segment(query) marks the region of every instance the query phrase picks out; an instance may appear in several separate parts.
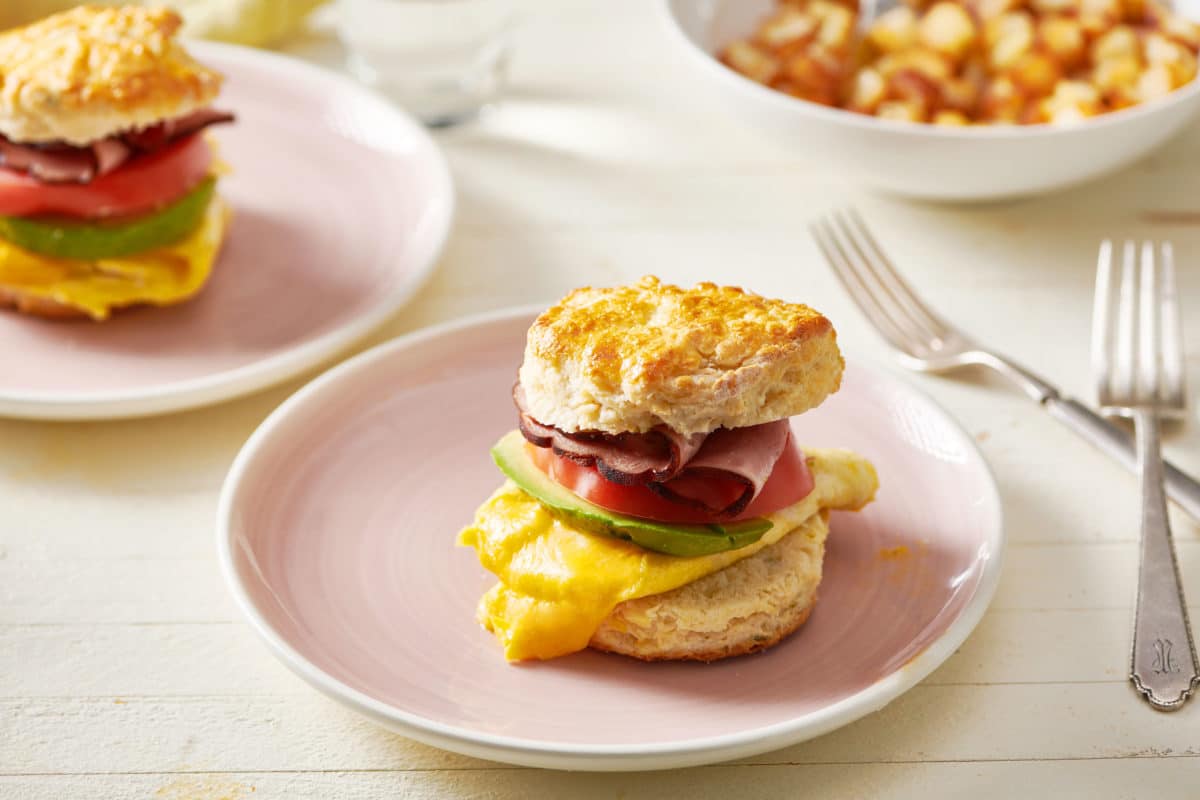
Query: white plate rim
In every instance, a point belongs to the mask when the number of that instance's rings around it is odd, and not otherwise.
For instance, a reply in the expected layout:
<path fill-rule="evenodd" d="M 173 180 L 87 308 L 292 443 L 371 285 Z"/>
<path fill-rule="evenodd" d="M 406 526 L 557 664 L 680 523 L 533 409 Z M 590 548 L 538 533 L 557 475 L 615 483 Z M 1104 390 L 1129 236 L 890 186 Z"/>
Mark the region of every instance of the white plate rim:
<path fill-rule="evenodd" d="M 819 736 L 877 711 L 924 679 L 961 646 L 985 614 L 998 586 L 1006 544 L 1001 499 L 993 471 L 969 433 L 927 394 L 884 370 L 848 358 L 855 370 L 870 372 L 921 403 L 962 437 L 971 461 L 987 479 L 987 500 L 997 512 L 985 537 L 989 550 L 976 592 L 946 631 L 910 661 L 856 694 L 798 718 L 742 732 L 679 742 L 635 746 L 556 744 L 485 733 L 440 723 L 389 705 L 343 683 L 312 664 L 286 642 L 260 614 L 240 580 L 233 561 L 234 512 L 245 475 L 289 415 L 351 374 L 363 371 L 401 351 L 478 326 L 518 319 L 532 320 L 545 307 L 540 305 L 501 309 L 427 327 L 376 346 L 340 364 L 311 381 L 277 407 L 250 436 L 232 464 L 220 493 L 216 525 L 218 560 L 228 590 L 258 636 L 284 665 L 319 691 L 384 726 L 420 742 L 465 755 L 525 766 L 566 770 L 627 771 L 669 769 L 709 764 L 771 751 Z"/>
<path fill-rule="evenodd" d="M 423 125 L 381 95 L 339 73 L 288 56 L 225 43 L 192 40 L 187 46 L 202 62 L 209 54 L 228 63 L 257 63 L 295 75 L 297 81 L 324 82 L 342 92 L 356 93 L 408 131 L 427 156 L 434 171 L 435 193 L 446 197 L 447 211 L 433 234 L 433 246 L 424 260 L 392 290 L 364 312 L 312 340 L 233 369 L 147 388 L 126 390 L 76 393 L 71 395 L 0 390 L 0 417 L 46 420 L 74 420 L 117 419 L 152 415 L 201 407 L 255 392 L 283 381 L 338 354 L 379 326 L 410 300 L 432 275 L 444 250 L 456 215 L 456 195 L 450 170 L 442 151 Z"/>

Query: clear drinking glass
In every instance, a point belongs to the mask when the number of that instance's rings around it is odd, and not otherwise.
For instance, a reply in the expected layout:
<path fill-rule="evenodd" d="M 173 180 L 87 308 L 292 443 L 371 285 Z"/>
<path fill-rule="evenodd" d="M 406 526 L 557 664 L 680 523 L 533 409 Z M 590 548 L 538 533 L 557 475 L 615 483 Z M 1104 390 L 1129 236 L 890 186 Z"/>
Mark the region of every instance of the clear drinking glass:
<path fill-rule="evenodd" d="M 340 35 L 348 51 L 348 66 L 360 80 L 385 92 L 427 124 L 436 127 L 452 125 L 475 116 L 482 107 L 496 98 L 504 82 L 513 15 L 512 0 L 340 0 Z"/>

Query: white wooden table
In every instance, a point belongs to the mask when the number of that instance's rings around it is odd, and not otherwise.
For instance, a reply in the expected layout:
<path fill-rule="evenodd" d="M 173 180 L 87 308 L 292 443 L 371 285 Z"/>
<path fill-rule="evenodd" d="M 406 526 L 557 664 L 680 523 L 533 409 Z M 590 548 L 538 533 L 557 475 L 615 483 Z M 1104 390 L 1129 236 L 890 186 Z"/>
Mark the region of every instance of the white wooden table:
<path fill-rule="evenodd" d="M 544 772 L 461 758 L 385 732 L 314 692 L 274 661 L 237 615 L 216 570 L 213 527 L 216 499 L 226 468 L 252 429 L 302 381 L 210 409 L 145 420 L 83 425 L 0 421 L 0 798 L 166 798 L 170 800 L 416 797 L 913 797 L 1013 798 L 1037 786 L 1039 797 L 1182 797 L 1200 792 L 1200 700 L 1176 714 L 1156 714 L 1134 696 L 1125 679 L 1137 554 L 1137 483 L 1011 390 L 985 376 L 956 380 L 905 376 L 944 404 L 976 437 L 998 476 L 1007 516 L 1006 572 L 991 611 L 964 647 L 924 683 L 875 715 L 818 740 L 732 764 L 662 773 L 594 775 Z M 415 301 L 364 345 L 462 314 L 555 298 L 576 284 L 620 282 L 650 272 L 675 281 L 715 280 L 810 302 L 833 319 L 850 357 L 884 363 L 888 356 L 822 265 L 804 230 L 809 216 L 848 202 L 859 206 L 907 272 L 950 317 L 1086 398 L 1089 301 L 1096 242 L 1104 235 L 1171 237 L 1180 257 L 1193 387 L 1200 378 L 1200 126 L 1151 158 L 1107 180 L 1049 198 L 988 207 L 937 207 L 875 197 L 845 184 L 819 158 L 797 159 L 724 115 L 673 56 L 647 0 L 530 3 L 507 102 L 482 123 L 440 135 L 458 184 L 461 213 L 438 273 Z M 1200 527 L 1178 514 L 1174 526 L 1194 617 L 1200 617 Z M 1182 466 L 1200 473 L 1200 439 L 1192 426 L 1168 437 L 1167 448 Z M 337 44 L 321 33 L 292 49 L 318 61 L 337 63 Z"/>

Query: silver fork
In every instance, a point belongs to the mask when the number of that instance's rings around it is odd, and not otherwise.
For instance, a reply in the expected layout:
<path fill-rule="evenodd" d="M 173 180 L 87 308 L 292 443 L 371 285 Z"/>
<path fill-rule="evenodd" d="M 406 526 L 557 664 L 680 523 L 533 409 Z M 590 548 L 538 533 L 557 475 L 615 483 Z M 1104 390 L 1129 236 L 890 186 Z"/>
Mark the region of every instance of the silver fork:
<path fill-rule="evenodd" d="M 969 365 L 990 367 L 1013 381 L 1052 415 L 1102 451 L 1136 473 L 1138 467 L 1132 436 L 1076 401 L 1063 395 L 1049 382 L 996 351 L 980 345 L 931 310 L 899 274 L 855 210 L 835 212 L 809 226 L 821 251 L 852 300 L 891 346 L 902 364 L 918 371 L 940 374 Z M 1192 517 L 1200 522 L 1200 483 L 1168 463 L 1164 465 L 1169 496 Z"/>
<path fill-rule="evenodd" d="M 1140 265 L 1135 242 L 1125 241 L 1119 281 L 1114 280 L 1113 244 L 1104 240 L 1099 251 L 1093 324 L 1092 358 L 1102 412 L 1134 419 L 1142 487 L 1141 548 L 1130 679 L 1151 705 L 1160 710 L 1176 710 L 1184 704 L 1200 676 L 1168 520 L 1159 436 L 1159 420 L 1163 417 L 1182 417 L 1186 411 L 1183 346 L 1171 244 L 1142 243 Z"/>

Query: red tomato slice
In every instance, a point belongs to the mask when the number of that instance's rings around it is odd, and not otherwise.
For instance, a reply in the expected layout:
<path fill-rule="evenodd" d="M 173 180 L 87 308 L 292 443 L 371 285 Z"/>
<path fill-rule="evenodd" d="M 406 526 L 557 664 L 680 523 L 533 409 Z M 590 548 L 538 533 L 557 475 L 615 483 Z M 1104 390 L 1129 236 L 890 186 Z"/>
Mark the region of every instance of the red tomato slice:
<path fill-rule="evenodd" d="M 607 480 L 593 467 L 583 466 L 556 454 L 549 448 L 542 448 L 527 444 L 530 455 L 536 466 L 558 483 L 589 502 L 615 512 L 665 522 L 710 524 L 729 521 L 667 499 L 644 486 L 626 486 Z M 747 519 L 765 516 L 795 503 L 804 498 L 813 489 L 813 477 L 801 452 L 791 437 L 761 492 L 735 520 Z M 697 497 L 707 485 L 712 494 L 725 499 L 736 485 L 735 499 L 740 492 L 741 484 L 725 479 L 699 474 L 677 479 L 687 481 L 685 495 Z"/>
<path fill-rule="evenodd" d="M 0 216 L 27 216 L 51 214 L 91 219 L 131 215 L 157 208 L 176 199 L 192 189 L 208 174 L 212 160 L 212 153 L 203 135 L 192 135 L 153 153 L 137 156 L 110 173 L 101 176 L 87 184 L 50 184 L 41 182 L 23 173 L 0 168 Z"/>

